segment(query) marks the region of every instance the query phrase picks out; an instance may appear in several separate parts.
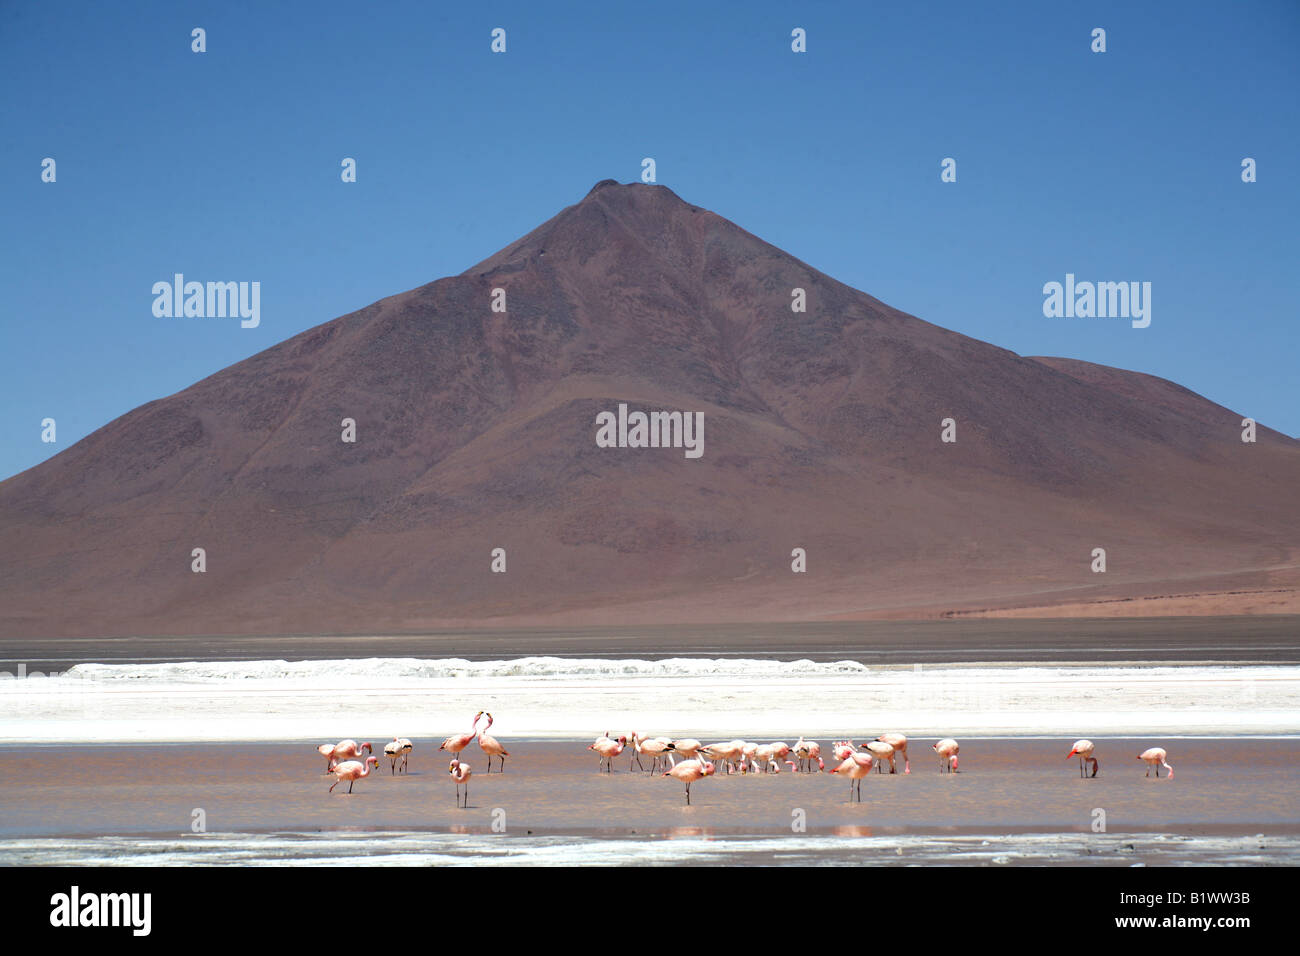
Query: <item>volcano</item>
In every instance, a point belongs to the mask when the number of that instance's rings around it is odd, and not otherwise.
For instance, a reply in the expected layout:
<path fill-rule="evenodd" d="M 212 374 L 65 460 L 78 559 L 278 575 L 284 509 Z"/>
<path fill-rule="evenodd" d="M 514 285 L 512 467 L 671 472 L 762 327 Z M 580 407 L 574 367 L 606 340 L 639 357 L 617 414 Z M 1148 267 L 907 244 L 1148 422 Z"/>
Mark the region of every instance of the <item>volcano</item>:
<path fill-rule="evenodd" d="M 0 634 L 7 637 L 222 634 L 403 633 L 446 627 L 785 621 L 985 614 L 1295 613 L 1300 610 L 1300 441 L 1259 425 L 1255 443 L 1242 442 L 1242 416 L 1162 379 L 1062 358 L 1028 358 L 932 325 L 838 282 L 664 187 L 609 182 L 475 267 L 324 323 L 110 423 L 58 455 L 0 484 Z M 703 453 L 596 441 L 598 417 L 621 409 L 700 416 Z M 344 418 L 355 421 L 355 441 L 343 441 Z M 204 549 L 205 571 L 193 571 L 195 548 Z M 791 310 L 799 288 L 807 311 Z"/>

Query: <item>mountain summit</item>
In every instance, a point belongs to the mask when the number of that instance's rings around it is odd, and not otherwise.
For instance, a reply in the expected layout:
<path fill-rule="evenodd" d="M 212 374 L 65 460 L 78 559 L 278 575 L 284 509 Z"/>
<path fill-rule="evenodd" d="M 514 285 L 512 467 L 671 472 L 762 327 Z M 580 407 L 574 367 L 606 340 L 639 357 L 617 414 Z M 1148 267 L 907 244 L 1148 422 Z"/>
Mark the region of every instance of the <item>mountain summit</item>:
<path fill-rule="evenodd" d="M 1255 444 L 1241 442 L 1241 416 L 1162 379 L 1066 359 L 1024 357 L 913 318 L 835 280 L 664 187 L 603 180 L 580 201 L 473 268 L 334 319 L 110 423 L 66 451 L 0 484 L 0 634 L 11 636 L 255 633 L 381 633 L 463 625 L 794 620 L 1068 607 L 1068 613 L 1266 612 L 1299 610 L 1295 556 L 1300 536 L 1300 442 L 1260 426 Z M 704 453 L 691 458 L 678 448 L 636 446 L 635 412 L 658 424 L 701 421 Z M 598 416 L 615 415 L 622 444 L 598 444 Z M 956 442 L 942 442 L 943 420 L 953 419 Z M 1096 548 L 1105 549 L 1106 573 L 1094 572 Z M 355 421 L 355 442 L 343 441 L 344 419 Z M 791 571 L 802 548 L 807 571 Z"/>

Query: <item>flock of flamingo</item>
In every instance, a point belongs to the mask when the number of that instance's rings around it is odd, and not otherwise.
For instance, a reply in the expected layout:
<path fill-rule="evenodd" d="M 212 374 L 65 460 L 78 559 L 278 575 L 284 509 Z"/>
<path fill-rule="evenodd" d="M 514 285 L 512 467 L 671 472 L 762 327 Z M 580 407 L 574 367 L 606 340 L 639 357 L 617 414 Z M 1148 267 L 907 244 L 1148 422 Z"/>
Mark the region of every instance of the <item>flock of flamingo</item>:
<path fill-rule="evenodd" d="M 685 784 L 686 805 L 690 805 L 690 784 L 723 770 L 730 774 L 781 773 L 783 764 L 795 772 L 836 774 L 849 780 L 851 801 L 861 802 L 861 782 L 873 768 L 882 774 L 887 763 L 891 774 L 897 773 L 896 759 L 904 761 L 903 774 L 910 774 L 907 737 L 900 733 L 885 733 L 859 747 L 846 738 L 831 744 L 831 753 L 837 765 L 827 768 L 819 743 L 801 738 L 793 745 L 782 742 L 759 744 L 739 739 L 711 744 L 688 738 L 645 737 L 636 732 L 612 737 L 607 730 L 586 749 L 599 754 L 598 769 L 613 772 L 613 760 L 631 747 L 629 764 L 653 775 L 662 763 L 668 767 L 660 776 L 671 776 Z M 491 773 L 493 756 L 499 759 L 499 772 L 504 773 L 504 760 L 510 753 L 488 731 L 494 722 L 491 714 L 480 710 L 473 718 L 470 732 L 452 735 L 444 740 L 438 749 L 453 755 L 447 771 L 456 783 L 457 807 L 467 806 L 471 767 L 458 756 L 476 740 L 487 759 L 487 773 Z M 369 775 L 378 761 L 371 743 L 348 740 L 318 746 L 318 752 L 327 759 L 327 773 L 336 776 L 330 792 L 342 782 L 349 782 L 349 794 L 355 781 Z M 1075 742 L 1065 759 L 1078 758 L 1080 776 L 1097 777 L 1099 766 L 1092 740 L 1082 739 Z M 405 773 L 413 744 L 409 739 L 396 737 L 383 750 L 392 774 Z M 959 773 L 959 743 L 953 738 L 942 738 L 931 746 L 940 760 L 940 772 Z M 1165 767 L 1171 780 L 1174 774 L 1163 748 L 1153 747 L 1136 756 L 1147 765 L 1147 777 Z M 648 771 L 642 760 L 643 756 L 652 762 Z M 477 724 L 485 717 L 487 722 L 481 731 Z"/>

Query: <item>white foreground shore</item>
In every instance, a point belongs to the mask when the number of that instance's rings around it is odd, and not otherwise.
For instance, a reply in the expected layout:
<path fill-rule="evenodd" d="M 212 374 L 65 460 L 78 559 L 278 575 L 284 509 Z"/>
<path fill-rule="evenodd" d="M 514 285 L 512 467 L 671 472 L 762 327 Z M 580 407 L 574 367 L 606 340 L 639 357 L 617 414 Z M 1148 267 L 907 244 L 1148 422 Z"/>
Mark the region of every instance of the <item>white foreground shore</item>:
<path fill-rule="evenodd" d="M 1300 733 L 1300 667 L 1270 665 L 953 665 L 929 667 L 870 667 L 854 662 L 673 659 L 658 661 L 524 658 L 506 661 L 387 659 L 295 662 L 275 661 L 141 665 L 81 665 L 61 675 L 0 680 L 0 741 L 54 743 L 375 739 L 443 736 L 468 729 L 475 711 L 492 711 L 502 738 L 587 738 L 603 732 L 710 737 L 837 737 L 897 730 L 919 737 L 949 735 L 1272 735 Z"/>

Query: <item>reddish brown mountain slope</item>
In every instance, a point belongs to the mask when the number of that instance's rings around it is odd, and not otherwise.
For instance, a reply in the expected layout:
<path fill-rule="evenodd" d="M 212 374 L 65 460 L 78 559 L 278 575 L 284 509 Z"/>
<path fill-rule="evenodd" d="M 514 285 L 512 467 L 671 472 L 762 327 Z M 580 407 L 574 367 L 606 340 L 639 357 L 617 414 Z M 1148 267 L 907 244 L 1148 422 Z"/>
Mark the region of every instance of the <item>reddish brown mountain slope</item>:
<path fill-rule="evenodd" d="M 1162 380 L 1062 359 L 1029 359 L 917 320 L 828 277 L 663 187 L 607 183 L 480 265 L 324 324 L 111 423 L 63 453 L 0 484 L 0 635 L 375 632 L 464 624 L 795 619 L 910 614 L 1089 601 L 1115 595 L 1266 589 L 1293 572 L 1300 535 L 1300 442 L 1262 427 L 1256 445 L 1240 443 L 1240 416 Z M 705 412 L 705 456 L 694 461 L 674 449 L 598 449 L 595 415 L 624 401 L 634 408 Z M 507 548 L 508 573 L 489 573 L 489 551 Z M 790 573 L 790 550 L 808 549 L 808 574 Z M 1092 548 L 1107 548 L 1108 574 L 1089 572 Z M 342 418 L 357 419 L 358 443 L 339 442 Z M 208 573 L 190 572 L 191 548 L 207 549 Z M 957 419 L 957 444 L 939 442 L 943 417 Z M 790 312 L 791 288 L 807 290 L 807 314 Z M 506 289 L 508 313 L 489 311 L 492 288 Z"/>

